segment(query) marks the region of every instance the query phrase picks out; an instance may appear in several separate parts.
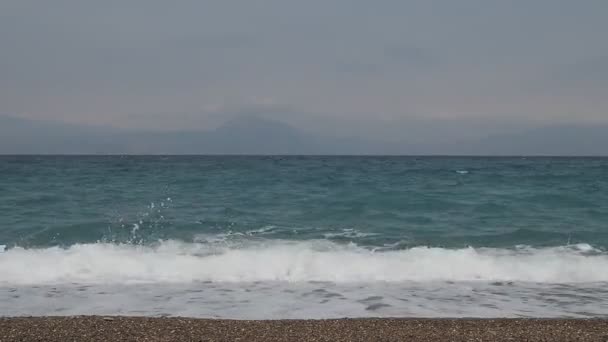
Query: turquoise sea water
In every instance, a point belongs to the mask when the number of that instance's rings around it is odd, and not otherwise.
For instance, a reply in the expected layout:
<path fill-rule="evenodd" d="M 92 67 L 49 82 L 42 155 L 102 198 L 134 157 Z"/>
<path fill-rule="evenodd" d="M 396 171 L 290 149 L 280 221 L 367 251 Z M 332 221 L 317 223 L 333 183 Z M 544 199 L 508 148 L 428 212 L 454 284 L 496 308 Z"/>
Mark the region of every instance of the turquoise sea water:
<path fill-rule="evenodd" d="M 0 315 L 63 314 L 126 314 L 245 318 L 273 318 L 367 316 L 602 316 L 608 312 L 608 158 L 340 157 L 116 156 L 0 156 L 0 304 Z"/>

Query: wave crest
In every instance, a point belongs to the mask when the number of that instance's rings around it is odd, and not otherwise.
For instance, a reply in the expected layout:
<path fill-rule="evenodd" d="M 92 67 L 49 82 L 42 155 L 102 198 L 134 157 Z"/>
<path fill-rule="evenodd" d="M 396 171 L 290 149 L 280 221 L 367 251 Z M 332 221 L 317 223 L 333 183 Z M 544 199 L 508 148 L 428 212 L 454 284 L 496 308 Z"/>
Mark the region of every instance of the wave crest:
<path fill-rule="evenodd" d="M 202 281 L 223 282 L 285 281 L 290 282 L 328 281 L 339 283 L 359 282 L 498 281 L 559 283 L 608 282 L 608 273 L 598 271 L 608 269 L 608 255 L 587 244 L 559 247 L 537 248 L 522 246 L 513 249 L 475 248 L 452 249 L 419 247 L 396 251 L 375 252 L 353 245 L 342 245 L 325 241 L 292 242 L 288 241 L 261 242 L 245 246 L 220 247 L 211 244 L 164 241 L 155 246 L 142 246 L 99 243 L 74 245 L 68 248 L 55 247 L 42 249 L 11 248 L 0 254 L 0 283 L 9 284 L 98 283 L 178 283 Z"/>

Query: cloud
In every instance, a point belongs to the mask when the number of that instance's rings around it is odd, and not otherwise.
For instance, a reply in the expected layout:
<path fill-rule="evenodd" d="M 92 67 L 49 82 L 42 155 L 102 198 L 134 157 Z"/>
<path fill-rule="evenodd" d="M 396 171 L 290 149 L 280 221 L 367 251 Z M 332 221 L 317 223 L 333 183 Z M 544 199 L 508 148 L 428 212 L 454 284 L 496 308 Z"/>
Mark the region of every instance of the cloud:
<path fill-rule="evenodd" d="M 406 64 L 410 66 L 419 67 L 427 67 L 438 63 L 437 56 L 428 49 L 426 49 L 419 47 L 401 44 L 395 44 L 393 45 L 389 45 L 384 48 L 384 54 L 387 58 L 389 60 Z"/>
<path fill-rule="evenodd" d="M 386 74 L 404 73 L 409 77 L 416 74 L 430 72 L 438 63 L 438 59 L 430 50 L 404 44 L 391 44 L 370 50 L 377 53 L 360 56 L 351 56 L 347 59 L 341 60 L 334 64 L 329 72 L 336 72 L 344 74 L 371 77 L 379 76 Z"/>
<path fill-rule="evenodd" d="M 111 0 L 97 3 L 69 0 L 46 2 L 31 0 L 5 0 L 0 3 L 0 111 L 90 123 L 109 123 L 128 127 L 132 113 L 167 113 L 158 128 L 162 128 L 179 113 L 273 111 L 271 107 L 285 107 L 275 112 L 290 112 L 331 120 L 333 115 L 345 120 L 364 117 L 370 120 L 422 117 L 426 119 L 482 117 L 492 119 L 530 116 L 548 121 L 575 113 L 604 113 L 608 47 L 604 42 L 608 26 L 606 1 L 516 0 L 512 2 L 425 0 L 363 2 L 345 0 L 288 2 L 277 0 L 250 1 L 180 0 L 170 3 L 159 0 Z M 272 99 L 261 106 L 249 97 L 266 98 Z M 558 100 L 546 94 L 553 92 L 561 96 Z"/>
<path fill-rule="evenodd" d="M 573 63 L 556 67 L 551 74 L 547 77 L 549 82 L 554 82 L 560 86 L 571 87 L 597 87 L 608 88 L 608 56 L 594 57 L 596 58 L 587 59 Z"/>

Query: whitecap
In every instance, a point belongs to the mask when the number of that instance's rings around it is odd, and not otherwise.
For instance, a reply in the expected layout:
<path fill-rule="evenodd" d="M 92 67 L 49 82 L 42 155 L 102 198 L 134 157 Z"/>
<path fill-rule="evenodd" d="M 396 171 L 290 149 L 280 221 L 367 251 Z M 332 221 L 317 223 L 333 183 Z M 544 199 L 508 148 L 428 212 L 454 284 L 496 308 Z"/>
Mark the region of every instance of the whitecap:
<path fill-rule="evenodd" d="M 342 245 L 323 240 L 302 242 L 288 241 L 269 241 L 238 246 L 221 246 L 205 243 L 187 243 L 175 241 L 164 241 L 155 246 L 120 245 L 103 243 L 74 245 L 68 248 L 55 247 L 39 249 L 10 248 L 0 255 L 0 283 L 17 284 L 94 283 L 184 283 L 204 281 L 219 282 L 245 282 L 268 281 L 293 282 L 328 281 L 336 283 L 462 281 L 509 281 L 543 283 L 575 283 L 608 282 L 608 273 L 597 271 L 608 268 L 608 253 L 588 253 L 583 249 L 558 247 L 517 249 L 479 248 L 448 249 L 442 248 L 417 247 L 401 250 L 374 252 L 354 244 Z"/>

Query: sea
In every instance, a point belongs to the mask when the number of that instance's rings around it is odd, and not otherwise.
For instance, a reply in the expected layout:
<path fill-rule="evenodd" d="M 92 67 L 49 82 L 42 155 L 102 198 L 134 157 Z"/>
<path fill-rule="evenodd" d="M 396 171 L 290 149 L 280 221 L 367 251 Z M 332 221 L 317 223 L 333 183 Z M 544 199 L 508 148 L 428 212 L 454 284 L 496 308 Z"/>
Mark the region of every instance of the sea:
<path fill-rule="evenodd" d="M 90 315 L 175 316 L 240 319 L 314 319 L 352 317 L 608 317 L 608 158 L 596 158 L 313 156 L 0 156 L 0 316 Z"/>

